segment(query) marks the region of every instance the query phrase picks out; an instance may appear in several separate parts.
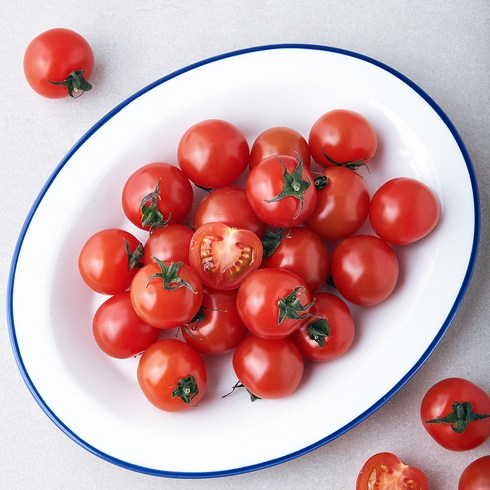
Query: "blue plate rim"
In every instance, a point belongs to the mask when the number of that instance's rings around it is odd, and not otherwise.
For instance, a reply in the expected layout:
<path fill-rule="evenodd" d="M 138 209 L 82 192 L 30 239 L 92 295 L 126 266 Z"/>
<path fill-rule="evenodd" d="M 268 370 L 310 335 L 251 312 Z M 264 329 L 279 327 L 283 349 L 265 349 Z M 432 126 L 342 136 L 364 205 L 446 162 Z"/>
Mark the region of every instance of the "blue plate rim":
<path fill-rule="evenodd" d="M 259 470 L 286 462 L 308 453 L 330 442 L 352 429 L 382 406 L 409 381 L 425 362 L 444 336 L 459 308 L 468 288 L 477 260 L 480 237 L 480 201 L 477 180 L 470 156 L 463 141 L 452 122 L 435 101 L 423 90 L 406 76 L 386 64 L 366 55 L 340 48 L 325 45 L 296 43 L 282 43 L 256 46 L 232 51 L 204 59 L 181 68 L 149 84 L 126 99 L 111 110 L 96 123 L 80 138 L 59 163 L 42 188 L 32 206 L 21 229 L 14 251 L 9 272 L 6 298 L 8 330 L 13 354 L 22 377 L 33 397 L 50 419 L 72 440 L 88 451 L 106 461 L 126 469 L 155 476 L 174 478 L 212 478 L 230 476 Z M 454 303 L 436 336 L 417 362 L 394 387 L 369 408 L 342 428 L 315 443 L 283 456 L 256 464 L 232 469 L 204 472 L 176 472 L 144 467 L 121 460 L 99 450 L 82 439 L 63 423 L 42 398 L 25 367 L 17 341 L 13 309 L 13 293 L 17 263 L 24 239 L 34 215 L 43 198 L 61 170 L 84 143 L 109 120 L 133 101 L 158 86 L 198 67 L 228 58 L 250 53 L 277 49 L 299 49 L 324 51 L 343 55 L 358 59 L 376 66 L 395 76 L 411 88 L 423 98 L 438 115 L 450 131 L 458 146 L 465 161 L 472 188 L 475 220 L 473 242 L 467 269 L 459 291 Z"/>

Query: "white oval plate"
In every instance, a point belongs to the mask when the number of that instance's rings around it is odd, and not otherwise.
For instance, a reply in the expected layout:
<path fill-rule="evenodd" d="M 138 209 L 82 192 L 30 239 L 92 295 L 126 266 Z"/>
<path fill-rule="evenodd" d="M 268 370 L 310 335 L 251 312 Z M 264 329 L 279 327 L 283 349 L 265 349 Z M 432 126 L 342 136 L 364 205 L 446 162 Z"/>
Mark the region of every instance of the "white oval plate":
<path fill-rule="evenodd" d="M 66 155 L 42 190 L 26 220 L 13 257 L 8 288 L 8 317 L 12 346 L 20 370 L 30 391 L 47 415 L 73 440 L 102 458 L 126 468 L 155 475 L 192 478 L 229 475 L 259 469 L 294 458 L 327 443 L 365 419 L 402 387 L 426 360 L 447 329 L 465 293 L 475 261 L 479 236 L 479 209 L 477 185 L 470 159 L 454 127 L 434 101 L 403 75 L 373 59 L 334 48 L 308 45 L 274 45 L 243 50 L 205 60 L 162 78 L 120 104 L 91 129 Z M 157 160 L 175 163 L 179 136 L 193 123 L 206 118 L 222 118 L 239 126 L 251 142 L 263 130 L 272 126 L 290 126 L 305 135 L 319 115 L 333 108 L 349 108 L 365 115 L 373 124 L 381 141 L 377 155 L 364 176 L 372 193 L 385 180 L 398 176 L 413 176 L 430 185 L 442 203 L 442 220 L 430 237 L 398 251 L 402 270 L 398 288 L 391 298 L 377 307 L 353 310 L 357 327 L 356 342 L 344 357 L 330 364 L 309 366 L 300 390 L 285 400 L 249 402 L 246 391 L 222 399 L 236 381 L 228 356 L 208 360 L 211 380 L 209 390 L 199 407 L 181 414 L 163 413 L 149 404 L 140 391 L 135 378 L 137 359 L 115 360 L 104 355 L 94 343 L 91 331 L 92 314 L 104 298 L 90 292 L 78 275 L 77 258 L 82 245 L 91 234 L 104 227 L 123 227 L 145 239 L 123 216 L 119 194 L 127 177 L 139 166 Z M 338 412 L 331 400 L 342 403 L 343 410 Z M 321 411 L 322 424 L 312 423 Z"/>

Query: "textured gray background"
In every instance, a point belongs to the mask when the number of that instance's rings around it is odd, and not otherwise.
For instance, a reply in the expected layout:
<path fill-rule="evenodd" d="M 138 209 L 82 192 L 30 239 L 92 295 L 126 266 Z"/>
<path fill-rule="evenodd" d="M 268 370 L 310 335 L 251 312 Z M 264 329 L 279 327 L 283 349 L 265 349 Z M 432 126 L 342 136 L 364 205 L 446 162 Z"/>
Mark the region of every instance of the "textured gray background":
<path fill-rule="evenodd" d="M 314 0 L 299 2 L 291 0 L 201 1 L 153 0 L 138 2 L 51 0 L 34 7 L 32 1 L 1 1 L 0 60 L 0 171 L 1 315 L 5 320 L 5 291 L 12 252 L 25 216 L 46 179 L 78 138 L 119 102 L 149 83 L 181 67 L 213 55 L 249 46 L 288 42 L 325 44 L 359 52 L 384 62 L 405 74 L 433 97 L 451 119 L 464 140 L 474 164 L 481 192 L 482 230 L 479 258 L 470 287 L 452 326 L 431 357 L 405 387 L 369 419 L 330 444 L 290 462 L 258 472 L 220 479 L 195 481 L 165 479 L 138 474 L 116 467 L 90 454 L 66 437 L 43 413 L 25 387 L 13 358 L 4 319 L 0 334 L 0 488 L 82 489 L 167 488 L 258 488 L 303 488 L 354 489 L 357 474 L 364 461 L 377 451 L 392 451 L 407 461 L 426 470 L 433 490 L 456 489 L 459 474 L 470 461 L 490 452 L 490 443 L 467 453 L 453 453 L 438 447 L 426 434 L 418 419 L 419 404 L 429 386 L 447 376 L 466 376 L 490 391 L 489 275 L 490 259 L 489 242 L 490 68 L 490 4 L 487 0 L 449 1 L 346 1 Z M 90 41 L 96 56 L 96 68 L 91 80 L 96 88 L 79 100 L 44 100 L 29 89 L 22 75 L 22 57 L 28 42 L 37 34 L 56 25 L 76 29 Z M 189 457 L 198 457 L 190 448 Z"/>

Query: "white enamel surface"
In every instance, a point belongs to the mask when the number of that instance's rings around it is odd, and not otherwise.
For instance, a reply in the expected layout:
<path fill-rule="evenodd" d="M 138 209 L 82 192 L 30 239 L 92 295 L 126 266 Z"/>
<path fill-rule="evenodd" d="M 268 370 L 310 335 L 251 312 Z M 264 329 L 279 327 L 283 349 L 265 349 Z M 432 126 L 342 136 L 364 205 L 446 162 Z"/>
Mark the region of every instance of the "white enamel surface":
<path fill-rule="evenodd" d="M 19 354 L 31 382 L 43 403 L 80 443 L 93 447 L 95 452 L 151 472 L 226 472 L 285 458 L 341 431 L 382 399 L 412 371 L 442 330 L 460 292 L 472 251 L 475 222 L 473 192 L 465 160 L 449 129 L 430 105 L 420 95 L 393 74 L 356 57 L 330 51 L 287 48 L 250 52 L 199 66 L 157 86 L 133 100 L 96 129 L 66 161 L 43 196 L 28 227 L 18 257 L 13 288 L 12 313 Z M 384 180 L 399 176 L 415 177 L 427 183 L 436 193 L 442 205 L 441 223 L 429 237 L 410 247 L 398 249 L 402 273 L 395 294 L 383 304 L 367 309 L 353 308 L 357 329 L 355 344 L 346 356 L 329 364 L 308 366 L 301 388 L 286 400 L 249 403 L 245 392 L 222 399 L 236 381 L 228 356 L 209 360 L 210 389 L 198 408 L 179 414 L 167 414 L 151 406 L 138 389 L 135 374 L 137 360 L 113 360 L 104 355 L 93 342 L 90 319 L 103 298 L 90 292 L 78 276 L 77 255 L 88 236 L 104 227 L 124 227 L 143 239 L 144 235 L 124 218 L 119 195 L 126 178 L 139 166 L 157 160 L 175 163 L 178 138 L 192 124 L 206 118 L 224 118 L 241 128 L 251 143 L 262 130 L 275 125 L 289 126 L 306 135 L 318 116 L 333 108 L 349 108 L 362 113 L 374 124 L 381 145 L 369 172 L 361 171 L 372 193 Z M 317 423 L 320 410 L 322 423 Z"/>

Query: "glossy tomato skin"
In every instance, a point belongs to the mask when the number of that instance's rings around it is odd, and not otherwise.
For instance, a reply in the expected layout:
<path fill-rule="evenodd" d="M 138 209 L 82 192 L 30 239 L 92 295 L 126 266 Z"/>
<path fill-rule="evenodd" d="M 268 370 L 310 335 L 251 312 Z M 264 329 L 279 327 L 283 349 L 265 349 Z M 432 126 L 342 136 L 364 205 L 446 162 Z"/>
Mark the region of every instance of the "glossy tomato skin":
<path fill-rule="evenodd" d="M 351 346 L 354 339 L 355 331 L 355 327 L 353 318 L 349 308 L 343 300 L 337 296 L 326 292 L 316 292 L 312 298 L 314 303 L 309 312 L 314 316 L 301 325 L 299 329 L 292 334 L 292 338 L 306 359 L 317 362 L 329 361 L 340 357 L 346 353 Z M 310 335 L 311 329 L 320 320 L 328 320 L 328 335 L 323 342 L 312 339 Z"/>
<path fill-rule="evenodd" d="M 194 225 L 195 229 L 207 223 L 218 222 L 234 228 L 250 230 L 260 238 L 262 238 L 266 230 L 266 224 L 260 220 L 250 206 L 244 189 L 233 186 L 226 186 L 221 188 L 213 190 L 204 197 L 196 207 L 194 217 Z"/>
<path fill-rule="evenodd" d="M 399 263 L 396 255 L 392 248 L 378 237 L 370 235 L 355 235 L 342 241 L 333 252 L 331 259 L 331 269 L 333 281 L 340 294 L 349 301 L 359 306 L 373 306 L 387 299 L 392 293 L 397 283 L 399 272 Z"/>
<path fill-rule="evenodd" d="M 52 84 L 50 81 L 61 82 L 67 79 L 71 72 L 83 70 L 83 76 L 87 81 L 92 73 L 94 65 L 94 55 L 89 43 L 79 34 L 71 30 L 63 28 L 54 28 L 40 34 L 31 41 L 26 49 L 23 62 L 25 76 L 30 86 L 39 94 L 48 98 L 61 98 L 69 95 L 68 91 L 66 86 Z"/>
<path fill-rule="evenodd" d="M 305 281 L 310 292 L 314 292 L 324 284 L 328 277 L 330 269 L 329 265 L 330 263 L 328 250 L 324 242 L 316 233 L 309 229 L 300 227 L 288 228 L 282 232 L 282 238 L 278 247 L 269 257 L 264 257 L 262 261 L 262 267 L 269 268 L 280 268 L 293 272 Z"/>
<path fill-rule="evenodd" d="M 331 161 L 332 160 L 342 165 L 359 161 L 365 164 L 371 160 L 377 150 L 377 137 L 374 128 L 364 116 L 351 110 L 337 109 L 323 114 L 313 125 L 310 129 L 308 143 L 312 157 L 317 164 L 328 167 L 336 164 Z M 329 155 L 330 161 L 324 154 Z"/>
<path fill-rule="evenodd" d="M 138 382 L 146 398 L 159 409 L 170 412 L 184 411 L 197 406 L 206 391 L 208 383 L 208 375 L 205 363 L 201 356 L 189 345 L 179 339 L 162 339 L 151 345 L 143 354 L 140 359 L 137 370 L 137 376 Z M 171 396 L 178 386 L 180 380 L 193 376 L 198 391 L 188 402 L 184 401 L 178 396 Z"/>
<path fill-rule="evenodd" d="M 239 316 L 236 307 L 236 302 L 237 290 L 214 290 L 209 288 L 204 290 L 202 305 L 196 318 L 181 327 L 182 335 L 186 342 L 202 354 L 215 356 L 224 354 L 230 352 L 237 347 L 248 331 Z"/>
<path fill-rule="evenodd" d="M 303 165 L 299 166 L 300 162 L 297 158 L 286 155 L 279 155 L 264 160 L 250 171 L 246 181 L 246 192 L 247 198 L 252 208 L 259 218 L 270 226 L 286 228 L 296 226 L 308 219 L 315 209 L 317 198 L 317 194 L 313 178 L 309 170 Z M 291 184 L 300 190 L 297 195 L 290 195 Z M 289 177 L 285 177 L 285 171 L 290 175 L 295 174 L 294 183 L 288 181 Z M 288 193 L 285 197 L 281 197 L 284 192 Z"/>
<path fill-rule="evenodd" d="M 79 254 L 78 265 L 81 276 L 86 284 L 93 290 L 99 293 L 113 295 L 128 289 L 132 280 L 138 269 L 137 265 L 139 261 L 137 259 L 135 264 L 131 264 L 126 247 L 126 243 L 132 255 L 141 243 L 134 235 L 124 230 L 112 228 L 98 231 L 87 240 Z"/>
<path fill-rule="evenodd" d="M 129 290 L 113 296 L 100 305 L 95 314 L 93 319 L 92 328 L 94 338 L 98 346 L 104 353 L 112 357 L 122 359 L 133 357 L 139 354 L 145 350 L 157 340 L 161 331 L 160 330 L 150 326 L 141 320 L 132 307 Z"/>
<path fill-rule="evenodd" d="M 490 489 L 490 454 L 477 459 L 468 465 L 462 473 L 459 480 L 458 486 L 458 490 L 486 490 Z"/>
<path fill-rule="evenodd" d="M 471 404 L 471 413 L 483 415 L 490 415 L 490 397 L 486 392 L 472 382 L 462 378 L 447 378 L 435 384 L 428 390 L 421 403 L 420 414 L 424 427 L 431 437 L 441 446 L 452 451 L 467 451 L 479 446 L 485 442 L 490 435 L 490 417 L 470 422 L 462 433 L 458 433 L 451 428 L 451 424 L 447 422 L 431 423 L 426 422 L 448 416 L 452 411 L 454 402 L 462 403 L 467 402 Z"/>
<path fill-rule="evenodd" d="M 327 181 L 325 187 L 317 191 L 317 204 L 311 216 L 306 220 L 305 225 L 314 231 L 325 240 L 338 240 L 346 238 L 356 233 L 365 222 L 368 216 L 370 207 L 370 196 L 365 181 L 357 172 L 347 168 L 338 166 L 331 166 L 321 170 L 319 175 L 325 177 Z"/>
<path fill-rule="evenodd" d="M 163 280 L 159 277 L 151 277 L 162 272 L 159 266 L 153 264 L 149 264 L 140 269 L 133 279 L 130 289 L 132 305 L 139 317 L 151 326 L 162 329 L 177 327 L 190 321 L 198 311 L 201 304 L 203 295 L 202 284 L 198 274 L 188 264 L 182 263 L 178 274 L 181 279 L 189 284 L 190 288 L 183 286 L 176 289 L 168 290 L 164 288 Z M 164 262 L 165 266 L 170 267 L 173 262 Z M 169 286 L 176 286 L 175 281 Z"/>
<path fill-rule="evenodd" d="M 285 397 L 293 393 L 300 384 L 304 370 L 304 362 L 299 350 L 290 338 L 271 340 L 262 339 L 250 334 L 243 340 L 236 349 L 233 355 L 233 367 L 240 382 L 255 396 L 264 399 L 277 399 Z"/>
<path fill-rule="evenodd" d="M 221 223 L 206 223 L 195 231 L 191 240 L 189 255 L 190 264 L 199 275 L 205 285 L 214 289 L 236 289 L 246 277 L 261 265 L 263 249 L 261 240 L 250 230 L 233 228 Z"/>
<path fill-rule="evenodd" d="M 281 339 L 287 337 L 300 327 L 307 317 L 309 306 L 311 302 L 311 297 L 306 284 L 299 276 L 283 269 L 273 268 L 264 268 L 251 273 L 240 285 L 237 296 L 237 309 L 240 317 L 245 325 L 255 336 L 266 339 Z M 305 310 L 298 312 L 298 318 L 286 318 L 281 320 L 280 305 L 296 291 L 299 307 Z"/>
<path fill-rule="evenodd" d="M 208 119 L 200 122 L 187 129 L 179 141 L 177 155 L 179 166 L 191 181 L 202 187 L 209 188 L 219 188 L 230 184 L 237 180 L 247 167 L 249 158 L 249 148 L 247 140 L 239 128 L 227 121 L 216 119 Z"/>
<path fill-rule="evenodd" d="M 435 195 L 429 187 L 420 181 L 412 178 L 400 177 L 391 180 L 383 184 L 373 195 L 369 214 L 370 223 L 373 229 L 378 236 L 387 242 L 396 245 L 406 245 L 416 242 L 429 234 L 436 226 L 440 217 L 440 208 L 439 203 Z"/>
<path fill-rule="evenodd" d="M 183 262 L 189 264 L 189 248 L 191 239 L 194 231 L 189 227 L 182 224 L 175 223 L 171 223 L 164 227 L 155 229 L 151 234 L 145 244 L 145 253 L 142 260 L 143 264 L 155 263 L 154 256 L 163 261 Z"/>
<path fill-rule="evenodd" d="M 415 467 L 407 465 L 400 460 L 397 456 L 391 453 L 385 452 L 373 455 L 364 464 L 358 476 L 356 483 L 356 490 L 370 490 L 374 489 L 385 490 L 428 490 L 429 487 L 427 478 L 423 471 Z"/>
<path fill-rule="evenodd" d="M 304 164 L 308 169 L 310 168 L 311 158 L 307 140 L 297 131 L 288 127 L 273 127 L 267 129 L 258 135 L 251 148 L 249 166 L 250 170 L 258 165 L 263 159 L 277 155 L 289 155 L 297 158 L 299 154 Z"/>
<path fill-rule="evenodd" d="M 146 198 L 145 206 L 150 209 L 151 203 L 151 195 L 159 185 L 156 196 L 156 206 L 164 221 L 168 220 L 172 223 L 177 223 L 187 216 L 192 206 L 193 200 L 193 190 L 190 182 L 179 168 L 166 162 L 152 162 L 139 168 L 131 174 L 125 183 L 122 193 L 122 207 L 127 218 L 136 226 L 141 229 L 150 230 L 152 225 L 143 225 L 142 201 Z"/>

